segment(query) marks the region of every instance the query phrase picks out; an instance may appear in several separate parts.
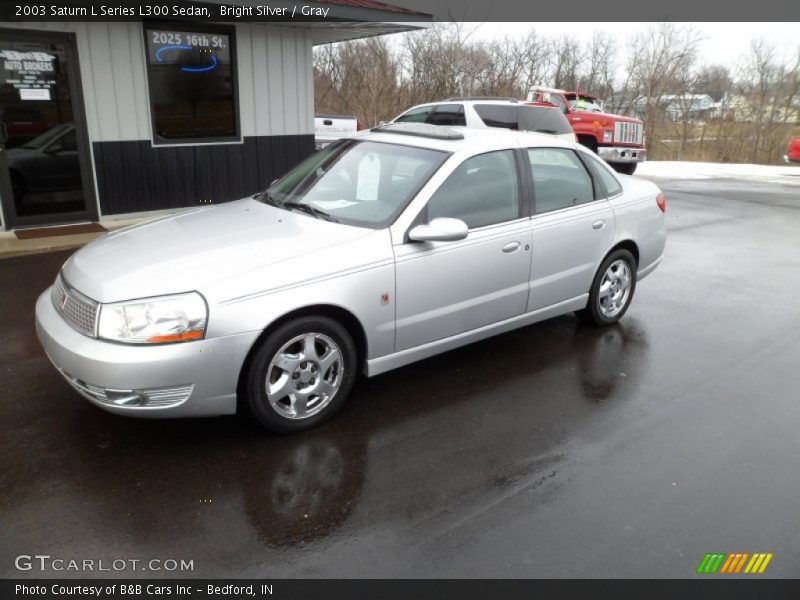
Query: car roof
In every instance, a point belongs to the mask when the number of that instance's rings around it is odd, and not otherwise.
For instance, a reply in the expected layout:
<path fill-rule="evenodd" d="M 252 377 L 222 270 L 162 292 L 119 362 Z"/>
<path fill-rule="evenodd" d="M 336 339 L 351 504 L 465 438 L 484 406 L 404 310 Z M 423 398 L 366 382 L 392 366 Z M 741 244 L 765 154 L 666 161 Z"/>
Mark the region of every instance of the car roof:
<path fill-rule="evenodd" d="M 458 126 L 442 126 L 419 123 L 399 123 L 390 124 L 359 132 L 349 137 L 349 139 L 369 140 L 453 152 L 469 148 L 479 148 L 489 150 L 523 147 L 556 147 L 575 148 L 576 144 L 569 142 L 548 134 L 525 131 L 516 131 L 499 128 L 470 128 Z M 480 142 L 480 146 L 476 146 L 476 142 Z"/>
<path fill-rule="evenodd" d="M 484 99 L 474 98 L 450 98 L 452 99 L 447 99 L 415 105 L 406 110 L 402 114 L 416 108 L 446 104 L 494 104 L 501 105 L 524 106 L 526 102 L 523 102 L 511 99 L 499 98 L 488 98 Z"/>

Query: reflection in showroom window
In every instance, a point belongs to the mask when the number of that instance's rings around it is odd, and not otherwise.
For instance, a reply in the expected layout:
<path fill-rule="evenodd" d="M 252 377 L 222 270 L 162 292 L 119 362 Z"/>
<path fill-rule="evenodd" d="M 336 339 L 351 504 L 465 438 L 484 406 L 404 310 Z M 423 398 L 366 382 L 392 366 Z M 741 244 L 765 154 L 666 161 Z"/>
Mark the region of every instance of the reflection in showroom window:
<path fill-rule="evenodd" d="M 147 64 L 154 144 L 164 144 L 186 142 L 238 140 L 239 134 L 236 104 L 235 55 L 233 30 L 210 28 L 193 31 L 185 31 L 186 25 L 179 25 L 175 28 L 147 26 L 145 32 L 147 51 Z"/>

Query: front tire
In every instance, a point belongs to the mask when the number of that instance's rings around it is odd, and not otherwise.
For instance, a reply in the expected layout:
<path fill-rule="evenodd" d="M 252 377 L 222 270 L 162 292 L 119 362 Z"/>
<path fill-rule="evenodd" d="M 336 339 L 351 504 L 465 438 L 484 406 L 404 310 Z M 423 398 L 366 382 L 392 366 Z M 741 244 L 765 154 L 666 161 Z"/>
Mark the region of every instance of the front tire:
<path fill-rule="evenodd" d="M 591 287 L 587 307 L 577 313 L 579 317 L 584 322 L 598 326 L 608 326 L 620 320 L 627 310 L 633 298 L 636 285 L 636 260 L 628 250 L 620 249 L 609 254 L 598 269 Z"/>
<path fill-rule="evenodd" d="M 615 171 L 622 174 L 631 175 L 635 173 L 638 163 L 609 163 Z"/>
<path fill-rule="evenodd" d="M 308 430 L 325 422 L 337 412 L 349 395 L 356 377 L 357 351 L 351 335 L 340 323 L 327 317 L 310 316 L 292 320 L 278 327 L 258 348 L 250 361 L 246 375 L 243 403 L 253 417 L 264 427 L 276 433 L 290 433 Z"/>

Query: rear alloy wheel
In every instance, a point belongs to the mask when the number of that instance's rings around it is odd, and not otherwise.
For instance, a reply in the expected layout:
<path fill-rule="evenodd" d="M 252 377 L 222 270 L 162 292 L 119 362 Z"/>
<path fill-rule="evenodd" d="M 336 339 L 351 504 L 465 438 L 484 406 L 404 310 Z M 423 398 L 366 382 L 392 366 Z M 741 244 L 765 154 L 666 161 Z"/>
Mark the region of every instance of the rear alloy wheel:
<path fill-rule="evenodd" d="M 255 354 L 248 369 L 245 404 L 263 427 L 279 433 L 297 432 L 315 427 L 330 418 L 343 404 L 354 383 L 357 358 L 355 344 L 346 329 L 337 322 L 326 317 L 304 317 L 286 323 L 269 336 Z"/>
<path fill-rule="evenodd" d="M 634 162 L 630 163 L 609 163 L 615 171 L 619 173 L 629 175 L 633 175 L 637 167 L 637 163 Z"/>
<path fill-rule="evenodd" d="M 636 262 L 633 256 L 628 250 L 620 249 L 610 254 L 603 262 L 597 272 L 590 291 L 588 303 L 586 308 L 577 313 L 583 321 L 600 326 L 610 325 L 618 321 L 626 312 L 632 300 L 636 285 Z"/>

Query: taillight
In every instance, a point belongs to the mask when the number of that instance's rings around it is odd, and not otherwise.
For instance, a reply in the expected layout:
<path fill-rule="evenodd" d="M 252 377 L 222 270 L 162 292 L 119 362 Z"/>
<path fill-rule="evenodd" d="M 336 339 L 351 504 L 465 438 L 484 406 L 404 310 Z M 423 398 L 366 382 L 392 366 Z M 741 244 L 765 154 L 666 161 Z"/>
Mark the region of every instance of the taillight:
<path fill-rule="evenodd" d="M 363 124 L 360 119 L 357 119 L 357 131 L 359 131 L 363 130 Z"/>
<path fill-rule="evenodd" d="M 656 202 L 658 207 L 661 211 L 663 213 L 665 212 L 666 208 L 666 199 L 664 194 L 660 193 L 656 198 Z"/>

